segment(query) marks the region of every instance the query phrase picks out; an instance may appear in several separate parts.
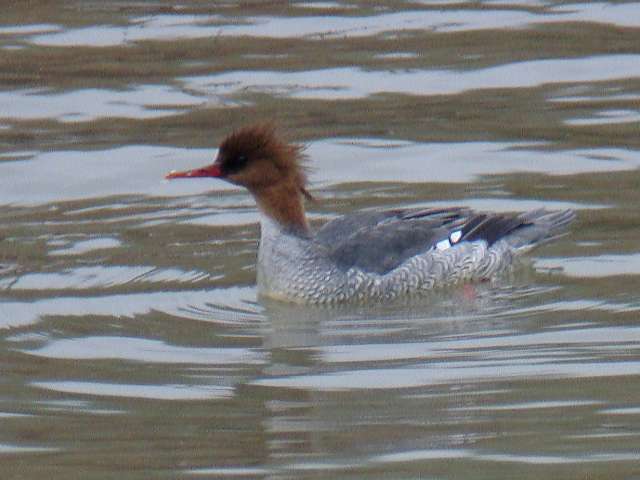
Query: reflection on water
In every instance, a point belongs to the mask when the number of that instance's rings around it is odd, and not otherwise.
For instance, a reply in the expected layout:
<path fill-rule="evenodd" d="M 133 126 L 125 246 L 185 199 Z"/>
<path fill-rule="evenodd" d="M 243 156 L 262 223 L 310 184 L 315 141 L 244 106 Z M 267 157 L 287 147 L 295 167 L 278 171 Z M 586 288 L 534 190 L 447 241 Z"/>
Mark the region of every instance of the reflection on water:
<path fill-rule="evenodd" d="M 640 156 L 626 149 L 609 147 L 552 151 L 548 143 L 500 142 L 379 143 L 376 139 L 348 138 L 313 142 L 306 150 L 312 169 L 310 176 L 313 188 L 351 187 L 358 182 L 395 183 L 474 183 L 484 176 L 523 172 L 558 176 L 633 171 L 640 165 Z M 215 156 L 215 149 L 184 149 L 141 146 L 82 152 L 64 151 L 35 154 L 20 161 L 0 163 L 0 175 L 14 179 L 3 192 L 4 201 L 13 205 L 34 205 L 73 200 L 105 197 L 115 195 L 145 195 L 168 196 L 216 194 L 233 191 L 241 193 L 236 197 L 219 196 L 215 201 L 197 198 L 178 206 L 170 205 L 171 211 L 150 211 L 144 216 L 148 219 L 165 219 L 170 216 L 177 222 L 187 209 L 195 211 L 206 202 L 206 215 L 215 207 L 246 206 L 249 212 L 233 210 L 233 214 L 211 223 L 225 225 L 258 221 L 253 204 L 240 189 L 223 182 L 213 182 L 209 179 L 194 179 L 189 182 L 163 182 L 161 174 L 176 168 L 199 165 L 212 161 Z M 56 190 L 51 179 L 65 171 L 64 191 Z M 68 215 L 86 214 L 84 209 Z M 509 205 L 518 200 L 510 197 L 507 201 Z M 571 208 L 580 208 L 579 203 L 572 203 Z M 345 158 L 351 163 L 345 170 Z M 101 208 L 118 208 L 110 204 Z M 224 216 L 226 210 L 217 213 Z M 136 215 L 138 221 L 142 215 Z"/>
<path fill-rule="evenodd" d="M 639 474 L 640 406 L 635 388 L 640 374 L 639 213 L 640 2 L 457 1 L 369 2 L 186 2 L 173 6 L 145 2 L 89 3 L 72 0 L 61 9 L 40 1 L 5 9 L 0 26 L 0 461 L 5 478 L 520 478 L 636 478 Z M 479 209 L 507 211 L 537 208 L 575 208 L 580 218 L 569 235 L 535 253 L 533 259 L 496 282 L 434 291 L 425 298 L 391 304 L 319 309 L 257 300 L 255 284 L 257 212 L 246 192 L 216 181 L 164 182 L 164 173 L 210 162 L 221 137 L 240 124 L 272 118 L 290 139 L 307 143 L 313 193 L 320 201 L 309 205 L 312 224 L 358 209 L 460 204 Z"/>
<path fill-rule="evenodd" d="M 25 120 L 40 119 L 53 119 L 63 122 L 84 122 L 103 117 L 154 118 L 187 111 L 187 107 L 196 106 L 201 103 L 200 99 L 168 87 L 148 85 L 123 91 L 88 89 L 62 93 L 56 93 L 49 91 L 25 90 L 0 92 L 0 105 L 11 107 L 3 109 L 5 118 Z"/>
<path fill-rule="evenodd" d="M 354 5 L 329 2 L 299 3 L 296 7 L 333 10 L 332 15 L 290 16 L 249 15 L 240 19 L 232 15 L 227 16 L 224 7 L 218 15 L 163 14 L 129 18 L 126 26 L 97 26 L 62 30 L 56 26 L 46 25 L 34 25 L 24 29 L 7 28 L 5 32 L 16 34 L 36 34 L 29 39 L 34 45 L 69 46 L 87 45 L 96 47 L 126 44 L 130 42 L 195 38 L 247 36 L 279 38 L 324 38 L 367 37 L 385 33 L 409 31 L 416 29 L 445 33 L 450 32 L 532 27 L 538 24 L 566 22 L 590 22 L 622 27 L 637 27 L 640 16 L 640 4 L 632 2 L 615 5 L 597 2 L 554 6 L 549 2 L 497 2 L 487 1 L 481 2 L 492 8 L 467 8 L 463 5 L 456 9 L 442 9 L 438 8 L 452 2 L 411 2 L 415 8 L 421 3 L 428 7 L 437 7 L 423 10 L 411 9 L 401 4 L 399 10 L 380 8 L 376 14 L 364 16 L 342 15 L 334 10 L 345 8 L 348 15 L 353 13 Z"/>
<path fill-rule="evenodd" d="M 275 95 L 285 95 L 294 98 L 311 98 L 346 99 L 367 97 L 383 93 L 395 93 L 417 95 L 452 95 L 471 90 L 492 89 L 533 88 L 549 83 L 594 82 L 640 76 L 640 55 L 608 55 L 574 59 L 540 60 L 514 63 L 470 71 L 438 70 L 373 71 L 356 68 L 337 68 L 298 72 L 262 71 L 233 72 L 206 77 L 189 77 L 181 79 L 189 89 L 223 97 L 242 91 L 266 92 Z"/>

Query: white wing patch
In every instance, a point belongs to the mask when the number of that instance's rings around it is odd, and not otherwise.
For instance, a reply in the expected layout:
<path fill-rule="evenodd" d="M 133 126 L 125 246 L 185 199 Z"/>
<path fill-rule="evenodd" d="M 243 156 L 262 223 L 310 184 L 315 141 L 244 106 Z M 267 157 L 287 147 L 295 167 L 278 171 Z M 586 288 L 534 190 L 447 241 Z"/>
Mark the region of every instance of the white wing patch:
<path fill-rule="evenodd" d="M 446 239 L 439 241 L 436 245 L 436 249 L 440 251 L 446 250 L 447 249 L 451 247 L 451 244 L 449 240 L 447 239 Z"/>
<path fill-rule="evenodd" d="M 452 232 L 449 237 L 450 243 L 453 244 L 457 243 L 460 239 L 462 235 L 462 231 L 461 230 L 457 230 L 459 231 Z"/>
<path fill-rule="evenodd" d="M 436 243 L 435 248 L 440 251 L 446 250 L 450 248 L 457 243 L 461 239 L 462 235 L 462 231 L 458 230 L 451 233 L 448 239 L 444 239 Z"/>
<path fill-rule="evenodd" d="M 450 248 L 457 243 L 461 239 L 462 235 L 462 231 L 458 230 L 460 231 L 455 231 L 451 233 L 447 239 L 444 239 L 436 243 L 435 248 L 440 251 L 446 250 Z"/>

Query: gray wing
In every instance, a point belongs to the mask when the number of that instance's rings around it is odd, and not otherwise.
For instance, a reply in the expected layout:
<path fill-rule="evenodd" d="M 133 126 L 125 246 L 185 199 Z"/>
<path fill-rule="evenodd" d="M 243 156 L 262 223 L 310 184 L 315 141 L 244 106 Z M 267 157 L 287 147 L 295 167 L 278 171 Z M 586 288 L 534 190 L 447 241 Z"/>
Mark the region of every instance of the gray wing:
<path fill-rule="evenodd" d="M 538 244 L 563 230 L 574 218 L 573 211 L 551 212 L 539 210 L 522 214 L 500 214 L 476 213 L 467 208 L 455 207 L 442 209 L 396 210 L 380 212 L 366 212 L 339 218 L 329 222 L 318 231 L 315 239 L 328 253 L 330 258 L 341 268 L 346 270 L 353 267 L 366 271 L 381 274 L 391 271 L 410 258 L 435 248 L 446 248 L 465 241 L 486 241 L 489 246 L 501 239 L 507 239 L 516 248 Z"/>
<path fill-rule="evenodd" d="M 315 239 L 329 252 L 329 256 L 340 268 L 347 269 L 355 267 L 365 271 L 383 274 L 392 270 L 411 257 L 434 248 L 439 242 L 448 238 L 453 231 L 460 230 L 473 213 L 465 208 L 448 208 L 450 209 L 396 210 L 381 212 L 366 212 L 339 218 L 329 222 L 318 231 Z"/>

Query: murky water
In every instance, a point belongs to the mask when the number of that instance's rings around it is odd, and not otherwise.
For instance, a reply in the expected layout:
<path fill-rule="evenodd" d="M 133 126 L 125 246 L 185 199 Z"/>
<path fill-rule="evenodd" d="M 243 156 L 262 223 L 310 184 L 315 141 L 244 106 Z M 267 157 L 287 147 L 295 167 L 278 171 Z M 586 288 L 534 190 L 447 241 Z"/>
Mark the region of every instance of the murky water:
<path fill-rule="evenodd" d="M 178 478 L 436 478 L 441 479 L 640 478 L 640 2 L 454 1 L 186 2 L 172 7 L 163 2 L 12 2 L 0 19 L 0 465 L 1 478 L 119 479 Z M 247 193 L 217 181 L 164 182 L 167 170 L 199 166 L 212 158 L 218 141 L 233 128 L 264 118 L 276 120 L 289 139 L 307 143 L 313 192 L 321 201 L 308 207 L 315 222 L 362 208 L 463 204 L 482 209 L 508 211 L 540 207 L 577 209 L 579 218 L 570 235 L 535 252 L 529 265 L 493 284 L 441 291 L 413 303 L 329 310 L 257 302 L 254 266 L 258 233 L 256 209 Z"/>

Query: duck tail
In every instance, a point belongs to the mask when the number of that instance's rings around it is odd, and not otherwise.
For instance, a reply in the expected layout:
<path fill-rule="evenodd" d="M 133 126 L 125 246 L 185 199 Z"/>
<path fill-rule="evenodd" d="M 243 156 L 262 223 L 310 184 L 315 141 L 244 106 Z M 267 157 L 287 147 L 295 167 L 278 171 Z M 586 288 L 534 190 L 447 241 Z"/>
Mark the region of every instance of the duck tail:
<path fill-rule="evenodd" d="M 550 211 L 543 209 L 539 209 L 528 212 L 526 212 L 518 216 L 522 223 L 502 239 L 519 253 L 528 251 L 540 245 L 544 244 L 567 234 L 567 227 L 575 220 L 576 216 L 574 211 L 569 209 L 560 211 Z"/>

